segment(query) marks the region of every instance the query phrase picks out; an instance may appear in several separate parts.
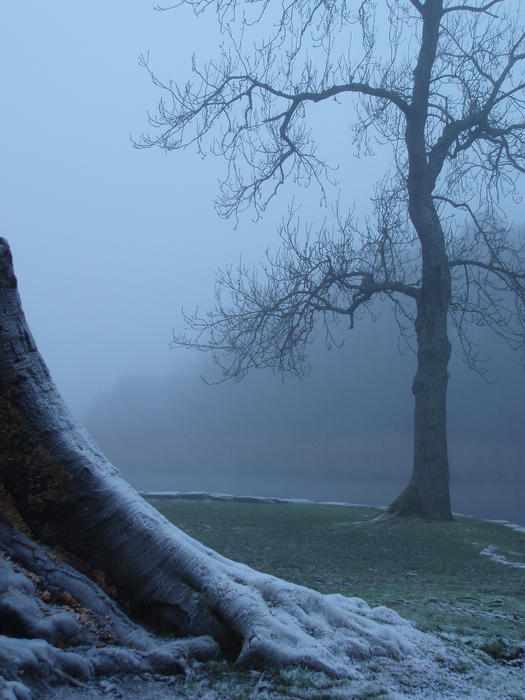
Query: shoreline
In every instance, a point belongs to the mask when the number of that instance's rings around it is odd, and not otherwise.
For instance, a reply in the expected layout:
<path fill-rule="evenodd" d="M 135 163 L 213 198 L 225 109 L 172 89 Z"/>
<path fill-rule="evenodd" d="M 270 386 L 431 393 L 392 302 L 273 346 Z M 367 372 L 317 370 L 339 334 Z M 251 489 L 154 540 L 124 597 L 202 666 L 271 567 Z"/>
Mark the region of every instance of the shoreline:
<path fill-rule="evenodd" d="M 244 503 L 319 505 L 345 507 L 357 507 L 374 508 L 385 511 L 389 506 L 383 505 L 343 502 L 337 501 L 325 501 L 305 498 L 299 499 L 258 496 L 239 496 L 218 492 L 194 491 L 139 491 L 139 495 L 145 498 L 164 500 L 170 499 L 172 500 L 217 501 Z M 483 518 L 453 511 L 453 516 L 467 518 L 472 518 L 482 521 L 508 527 L 518 532 L 525 534 L 525 526 L 514 523 L 504 519 L 495 519 Z"/>

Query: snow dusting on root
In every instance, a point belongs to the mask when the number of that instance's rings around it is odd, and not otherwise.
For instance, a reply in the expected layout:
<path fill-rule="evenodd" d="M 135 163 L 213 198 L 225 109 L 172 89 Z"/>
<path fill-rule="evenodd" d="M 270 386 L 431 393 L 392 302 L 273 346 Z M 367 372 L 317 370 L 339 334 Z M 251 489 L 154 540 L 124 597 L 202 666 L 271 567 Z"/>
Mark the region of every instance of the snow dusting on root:
<path fill-rule="evenodd" d="M 361 660 L 386 655 L 401 662 L 408 657 L 445 657 L 447 653 L 441 641 L 418 630 L 392 610 L 382 607 L 371 608 L 364 600 L 337 595 L 326 595 L 254 570 L 242 564 L 234 562 L 207 548 L 165 521 L 165 538 L 176 544 L 178 568 L 184 570 L 187 580 L 202 594 L 210 608 L 239 638 L 241 646 L 237 661 L 244 665 L 301 665 L 323 672 L 333 677 L 359 677 Z M 162 535 L 157 511 L 155 515 L 157 534 Z"/>
<path fill-rule="evenodd" d="M 324 672 L 333 677 L 360 677 L 360 661 L 376 656 L 388 656 L 401 660 L 409 656 L 445 654 L 443 646 L 437 639 L 421 633 L 394 612 L 383 607 L 371 609 L 363 600 L 335 595 L 323 595 L 309 589 L 265 576 L 253 574 L 247 576 L 248 586 L 237 583 L 232 584 L 228 607 L 228 615 L 236 615 L 240 629 L 247 630 L 238 663 L 251 664 L 261 660 L 277 665 L 302 665 Z"/>
<path fill-rule="evenodd" d="M 184 677 L 193 662 L 213 658 L 219 652 L 216 644 L 209 636 L 169 641 L 155 637 L 133 622 L 98 585 L 75 569 L 71 563 L 16 528 L 5 517 L 0 519 L 0 542 L 10 555 L 0 555 L 0 700 L 27 700 L 33 697 L 53 697 L 57 686 L 78 687 L 77 697 L 94 697 L 103 679 L 114 678 L 117 685 L 130 675 L 159 674 Z M 256 571 L 227 559 L 203 546 L 169 524 L 170 539 L 177 539 L 178 571 L 188 556 L 188 574 L 192 585 L 198 585 L 209 605 L 238 634 L 241 641 L 238 666 L 287 666 L 308 667 L 334 678 L 361 679 L 363 664 L 376 657 L 387 657 L 391 663 L 412 668 L 417 659 L 426 663 L 435 657 L 446 658 L 446 649 L 440 641 L 415 629 L 395 612 L 383 607 L 370 608 L 363 600 L 336 595 L 325 595 Z"/>
<path fill-rule="evenodd" d="M 195 637 L 187 639 L 166 640 L 155 637 L 128 618 L 116 604 L 98 585 L 78 571 L 54 551 L 32 539 L 9 523 L 9 517 L 4 513 L 0 520 L 0 601 L 0 700 L 28 700 L 54 693 L 55 686 L 64 684 L 69 689 L 77 687 L 84 688 L 96 679 L 133 674 L 184 674 L 192 660 L 210 659 L 217 655 L 218 647 L 210 637 Z"/>
<path fill-rule="evenodd" d="M 230 700 L 234 698 L 314 700 L 377 697 L 440 700 L 467 697 L 490 700 L 495 697 L 520 698 L 525 696 L 522 669 L 483 664 L 458 643 L 446 643 L 419 631 L 393 611 L 384 607 L 371 607 L 360 599 L 319 593 L 259 572 L 226 559 L 177 530 L 177 551 L 192 557 L 191 572 L 209 602 L 238 633 L 242 642 L 237 664 L 209 661 L 219 650 L 210 637 L 170 640 L 155 638 L 128 618 L 99 587 L 41 545 L 0 519 L 0 542 L 11 555 L 0 557 L 0 700 L 89 700 L 106 697 L 147 700 Z"/>

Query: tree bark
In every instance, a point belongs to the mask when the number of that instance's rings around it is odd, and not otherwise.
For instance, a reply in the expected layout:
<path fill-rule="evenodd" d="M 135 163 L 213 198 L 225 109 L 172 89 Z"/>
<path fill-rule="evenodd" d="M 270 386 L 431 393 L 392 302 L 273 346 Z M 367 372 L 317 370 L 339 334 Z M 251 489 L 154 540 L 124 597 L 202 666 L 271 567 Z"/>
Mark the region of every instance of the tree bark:
<path fill-rule="evenodd" d="M 99 450 L 86 432 L 75 420 L 62 400 L 38 351 L 22 311 L 10 253 L 6 243 L 2 239 L 0 248 L 0 478 L 11 504 L 30 532 L 73 555 L 81 568 L 97 579 L 125 605 L 133 603 L 134 613 L 164 626 L 166 615 L 179 634 L 209 634 L 222 639 L 222 625 L 198 592 L 183 576 L 171 576 L 169 591 L 153 589 L 151 581 L 171 573 L 177 556 L 170 556 L 168 541 L 159 548 L 157 512 L 141 500 Z"/>
<path fill-rule="evenodd" d="M 414 516 L 440 520 L 452 520 L 449 490 L 449 470 L 446 425 L 446 405 L 448 381 L 448 366 L 451 350 L 447 327 L 451 290 L 450 274 L 443 233 L 438 217 L 423 178 L 418 177 L 410 195 L 409 212 L 421 242 L 422 260 L 422 283 L 417 299 L 416 331 L 417 345 L 417 368 L 412 387 L 415 401 L 414 422 L 414 447 L 413 470 L 409 486 L 389 507 L 388 513 L 399 516 Z"/>
<path fill-rule="evenodd" d="M 416 630 L 394 612 L 383 608 L 371 608 L 362 600 L 335 595 L 329 596 L 280 580 L 231 561 L 195 541 L 173 526 L 128 485 L 115 467 L 110 464 L 65 406 L 34 343 L 22 310 L 7 242 L 0 238 L 0 540 L 8 554 L 4 564 L 19 587 L 20 596 L 13 596 L 13 587 L 0 588 L 0 608 L 11 611 L 8 617 L 0 613 L 0 664 L 8 658 L 15 685 L 30 653 L 34 667 L 42 668 L 42 658 L 71 667 L 71 654 L 61 657 L 62 649 L 49 646 L 76 638 L 77 621 L 41 609 L 49 598 L 49 591 L 41 589 L 45 580 L 54 591 L 62 587 L 61 599 L 77 600 L 75 610 L 98 609 L 103 620 L 110 620 L 118 640 L 143 639 L 128 617 L 141 620 L 169 635 L 179 637 L 206 635 L 207 642 L 196 647 L 208 657 L 219 646 L 223 654 L 243 663 L 302 664 L 338 677 L 356 673 L 357 660 L 376 655 L 406 655 L 436 652 L 436 642 Z M 41 645 L 9 646 L 4 647 L 10 617 L 20 637 L 46 635 L 48 649 L 43 654 Z M 40 599 L 31 607 L 56 623 L 30 624 L 27 606 L 19 601 L 28 594 L 28 578 Z M 95 651 L 90 668 L 114 668 L 116 656 L 112 653 L 113 667 Z M 133 655 L 133 665 L 162 664 L 157 657 L 138 660 Z M 75 669 L 87 664 L 77 655 Z M 117 611 L 111 599 L 118 602 L 125 612 Z M 69 578 L 72 592 L 62 590 Z M 109 643 L 99 636 L 99 646 Z"/>
<path fill-rule="evenodd" d="M 424 516 L 432 519 L 447 520 L 452 519 L 449 491 L 449 472 L 446 425 L 446 402 L 448 382 L 448 364 L 450 356 L 450 345 L 447 333 L 447 311 L 448 303 L 444 302 L 442 292 L 443 282 L 439 277 L 443 267 L 437 266 L 438 279 L 433 282 L 435 289 L 434 295 L 440 299 L 441 303 L 429 303 L 422 297 L 418 303 L 416 326 L 418 346 L 418 365 L 412 388 L 415 399 L 414 428 L 414 463 L 410 486 L 418 495 Z"/>
<path fill-rule="evenodd" d="M 417 357 L 417 368 L 412 387 L 415 401 L 414 420 L 414 450 L 412 475 L 408 488 L 389 506 L 389 513 L 399 516 L 413 516 L 439 520 L 452 520 L 449 490 L 449 471 L 446 424 L 446 402 L 448 382 L 448 373 L 447 368 L 450 355 L 450 345 L 447 333 L 447 315 L 442 303 L 438 305 L 430 303 L 423 296 L 418 299 L 416 326 L 418 348 Z"/>

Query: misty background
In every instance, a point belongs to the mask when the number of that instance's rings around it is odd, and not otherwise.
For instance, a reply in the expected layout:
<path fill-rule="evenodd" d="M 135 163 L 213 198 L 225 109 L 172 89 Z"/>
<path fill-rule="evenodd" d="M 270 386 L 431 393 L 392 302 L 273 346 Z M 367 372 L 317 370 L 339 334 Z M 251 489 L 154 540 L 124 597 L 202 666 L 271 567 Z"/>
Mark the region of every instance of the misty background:
<path fill-rule="evenodd" d="M 146 110 L 154 110 L 159 95 L 138 63 L 138 56 L 149 51 L 152 68 L 162 77 L 182 81 L 190 76 L 191 54 L 210 57 L 223 39 L 216 30 L 213 13 L 196 21 L 190 11 L 154 12 L 149 0 L 78 3 L 30 0 L 4 8 L 0 47 L 4 78 L 0 137 L 3 157 L 1 233 L 11 244 L 25 312 L 40 349 L 63 396 L 100 445 L 136 488 L 143 490 L 194 490 L 386 504 L 406 485 L 411 469 L 413 354 L 405 347 L 400 355 L 395 325 L 386 306 L 375 324 L 367 320 L 346 334 L 344 348 L 327 352 L 320 336 L 312 348 L 311 375 L 302 381 L 281 379 L 266 371 L 254 372 L 239 384 L 204 385 L 199 375 L 216 376 L 207 356 L 168 349 L 172 331 L 183 330 L 180 309 L 209 308 L 213 302 L 214 269 L 240 260 L 255 265 L 276 242 L 275 227 L 295 195 L 304 212 L 320 217 L 318 193 L 285 188 L 260 223 L 245 217 L 238 224 L 217 218 L 212 203 L 224 164 L 189 151 L 171 154 L 133 149 L 130 138 L 147 129 Z M 455 348 L 450 368 L 449 431 L 453 510 L 480 516 L 505 518 L 525 524 L 525 376 L 518 357 L 490 335 L 482 336 L 490 379 L 500 379 L 489 384 L 467 370 Z M 344 196 L 365 212 L 372 184 L 382 175 L 384 153 L 358 162 L 349 157 L 337 173 Z M 344 138 L 351 153 L 351 137 L 345 110 L 311 115 L 324 155 L 337 164 Z M 522 204 L 510 201 L 504 205 L 517 224 L 525 221 Z"/>

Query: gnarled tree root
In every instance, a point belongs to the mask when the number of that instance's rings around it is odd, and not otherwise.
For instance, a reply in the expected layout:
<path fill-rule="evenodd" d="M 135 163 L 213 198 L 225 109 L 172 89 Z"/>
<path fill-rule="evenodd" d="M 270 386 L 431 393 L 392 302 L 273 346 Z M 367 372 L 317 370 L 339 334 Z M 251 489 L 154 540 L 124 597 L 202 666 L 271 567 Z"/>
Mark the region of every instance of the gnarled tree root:
<path fill-rule="evenodd" d="M 362 600 L 335 595 L 324 595 L 252 570 L 223 557 L 178 530 L 144 500 L 127 483 L 72 416 L 60 396 L 31 335 L 22 310 L 8 244 L 0 238 L 0 499 L 5 516 L 5 527 L 18 534 L 4 541 L 12 560 L 4 559 L 5 570 L 24 604 L 17 606 L 8 590 L 3 593 L 11 631 L 33 640 L 24 646 L 13 641 L 14 671 L 39 667 L 44 647 L 55 668 L 69 676 L 125 663 L 139 667 L 158 662 L 148 653 L 152 639 L 116 607 L 111 598 L 133 616 L 175 637 L 208 637 L 195 643 L 208 654 L 215 652 L 217 643 L 223 653 L 243 664 L 302 664 L 335 676 L 358 676 L 360 660 L 377 654 L 398 657 L 444 654 L 442 645 L 386 608 L 371 608 Z M 71 661 L 68 650 L 75 641 L 91 645 L 81 661 Z M 129 651 L 109 651 L 111 633 Z M 37 539 L 53 549 L 53 556 L 36 543 Z M 36 570 L 31 569 L 31 560 L 40 562 Z M 14 563 L 25 571 L 8 570 Z M 186 646 L 162 646 L 177 651 Z M 107 645 L 93 650 L 93 643 Z M 103 626 L 106 615 L 112 625 Z M 23 537 L 33 537 L 31 546 Z M 29 656 L 25 661 L 21 646 Z"/>

